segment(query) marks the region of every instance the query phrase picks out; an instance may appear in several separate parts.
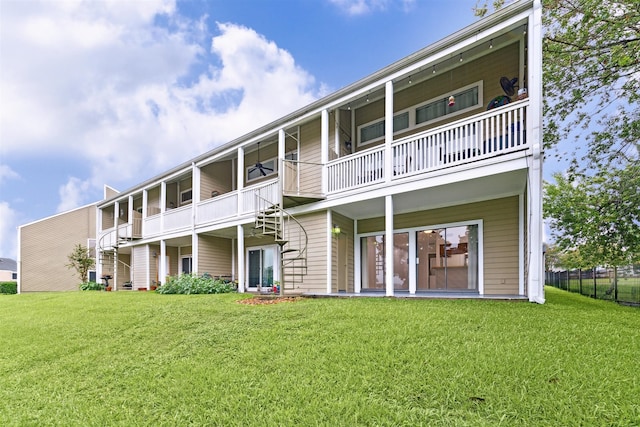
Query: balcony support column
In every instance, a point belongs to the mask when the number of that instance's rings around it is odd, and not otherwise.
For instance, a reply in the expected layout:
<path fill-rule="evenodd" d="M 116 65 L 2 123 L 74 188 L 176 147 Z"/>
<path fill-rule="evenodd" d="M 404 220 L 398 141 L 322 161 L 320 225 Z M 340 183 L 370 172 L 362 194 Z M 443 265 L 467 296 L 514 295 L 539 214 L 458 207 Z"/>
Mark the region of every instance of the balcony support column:
<path fill-rule="evenodd" d="M 237 267 L 238 265 L 237 273 L 238 293 L 245 293 L 245 261 L 244 252 L 245 248 L 244 243 L 244 230 L 242 225 L 237 225 Z"/>
<path fill-rule="evenodd" d="M 143 190 L 142 205 L 142 223 L 141 230 L 142 236 L 145 236 L 145 221 L 143 221 L 147 218 L 148 214 L 148 190 L 144 189 L 146 190 Z"/>
<path fill-rule="evenodd" d="M 394 229 L 393 206 L 393 199 L 392 195 L 387 195 L 385 198 L 385 274 L 385 278 L 386 296 L 394 296 Z"/>
<path fill-rule="evenodd" d="M 542 23 L 542 6 L 540 0 L 534 1 L 533 14 L 529 16 L 528 29 L 528 77 L 530 104 L 529 114 L 527 116 L 527 129 L 531 129 L 528 137 L 531 137 L 533 159 L 528 174 L 530 201 L 528 208 L 529 220 L 529 241 L 528 256 L 529 264 L 528 273 L 527 292 L 530 302 L 545 303 L 544 288 L 543 234 L 542 207 L 542 164 L 543 160 L 542 149 Z"/>
<path fill-rule="evenodd" d="M 194 162 L 192 165 L 192 217 L 192 224 L 194 228 L 197 223 L 197 208 L 198 204 L 201 200 L 201 170 Z"/>
<path fill-rule="evenodd" d="M 133 205 L 133 195 L 129 195 L 128 198 L 128 210 L 127 215 L 128 221 L 127 219 L 128 224 L 133 224 L 133 214 L 134 210 Z M 133 237 L 133 228 L 131 231 L 131 236 L 128 237 Z"/>
<path fill-rule="evenodd" d="M 328 110 L 324 109 L 321 113 L 321 153 L 322 175 L 322 194 L 326 194 L 328 186 L 327 183 L 327 179 L 328 177 L 326 168 L 328 161 L 329 139 L 329 117 Z"/>
<path fill-rule="evenodd" d="M 160 193 L 160 210 L 161 214 L 160 219 L 160 231 L 164 231 L 164 216 L 166 209 L 166 182 L 162 180 L 161 184 Z"/>
<path fill-rule="evenodd" d="M 282 201 L 284 186 L 284 182 L 286 178 L 286 167 L 284 163 L 286 153 L 285 142 L 286 137 L 284 129 L 278 129 L 278 156 L 277 163 L 279 180 L 278 178 L 279 199 L 278 201 L 282 206 Z"/>
<path fill-rule="evenodd" d="M 385 83 L 385 140 L 384 163 L 385 182 L 390 182 L 393 176 L 393 164 L 392 147 L 391 145 L 393 141 L 393 111 L 394 113 L 393 84 L 392 80 Z"/>
<path fill-rule="evenodd" d="M 244 165 L 245 155 L 245 151 L 243 147 L 238 147 L 237 152 L 237 169 L 236 173 L 237 185 L 237 195 L 238 193 L 237 202 L 237 214 L 240 215 L 243 211 L 243 206 L 242 202 L 243 198 L 242 195 L 242 191 L 244 187 L 244 172 L 245 168 Z"/>
<path fill-rule="evenodd" d="M 158 285 L 165 284 L 165 281 L 168 274 L 167 270 L 166 259 L 166 242 L 163 238 L 160 242 L 160 258 L 158 262 L 159 266 L 158 271 L 159 269 Z"/>
<path fill-rule="evenodd" d="M 116 240 L 117 242 L 118 235 L 117 228 L 119 224 L 118 222 L 119 217 L 119 213 L 120 205 L 118 201 L 117 200 L 114 204 L 114 217 L 113 226 L 116 230 Z"/>

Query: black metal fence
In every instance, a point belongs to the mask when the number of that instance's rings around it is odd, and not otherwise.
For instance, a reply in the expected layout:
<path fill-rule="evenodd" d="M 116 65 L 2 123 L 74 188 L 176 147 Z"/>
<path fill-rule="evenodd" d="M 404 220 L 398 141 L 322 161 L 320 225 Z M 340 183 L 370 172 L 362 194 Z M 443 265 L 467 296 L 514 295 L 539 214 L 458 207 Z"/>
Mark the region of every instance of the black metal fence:
<path fill-rule="evenodd" d="M 640 266 L 636 266 L 622 267 L 618 269 L 617 278 L 617 285 L 614 279 L 614 271 L 611 269 L 597 269 L 581 270 L 559 271 L 547 271 L 545 283 L 550 286 L 577 293 L 594 298 L 613 301 L 626 304 L 640 305 Z"/>

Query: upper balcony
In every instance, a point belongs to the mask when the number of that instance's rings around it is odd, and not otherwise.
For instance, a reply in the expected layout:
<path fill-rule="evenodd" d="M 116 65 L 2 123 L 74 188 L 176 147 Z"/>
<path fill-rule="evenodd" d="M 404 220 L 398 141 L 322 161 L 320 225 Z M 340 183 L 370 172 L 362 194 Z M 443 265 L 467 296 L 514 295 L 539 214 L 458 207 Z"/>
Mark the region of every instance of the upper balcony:
<path fill-rule="evenodd" d="M 426 174 L 442 169 L 480 161 L 527 148 L 526 127 L 526 117 L 529 101 L 526 99 L 424 131 L 393 141 L 390 148 L 391 161 L 387 164 L 386 159 L 388 148 L 384 145 L 379 146 L 330 161 L 327 166 L 328 183 L 327 188 L 328 195 L 359 189 L 375 184 L 385 182 L 388 174 L 391 182 Z"/>

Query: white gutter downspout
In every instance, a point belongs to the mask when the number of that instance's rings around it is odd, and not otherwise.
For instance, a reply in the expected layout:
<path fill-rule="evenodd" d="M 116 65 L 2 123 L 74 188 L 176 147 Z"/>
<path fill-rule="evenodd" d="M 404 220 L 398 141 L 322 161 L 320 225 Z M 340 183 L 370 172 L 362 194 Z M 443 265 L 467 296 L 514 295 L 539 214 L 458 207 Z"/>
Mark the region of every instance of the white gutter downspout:
<path fill-rule="evenodd" d="M 543 248 L 542 195 L 542 50 L 542 9 L 541 0 L 534 0 L 533 14 L 529 16 L 528 29 L 528 45 L 530 58 L 529 65 L 529 86 L 531 105 L 527 126 L 531 130 L 533 158 L 529 173 L 530 192 L 529 223 L 529 247 L 528 290 L 529 301 L 541 304 L 545 302 L 544 292 L 543 257 L 542 252 Z"/>

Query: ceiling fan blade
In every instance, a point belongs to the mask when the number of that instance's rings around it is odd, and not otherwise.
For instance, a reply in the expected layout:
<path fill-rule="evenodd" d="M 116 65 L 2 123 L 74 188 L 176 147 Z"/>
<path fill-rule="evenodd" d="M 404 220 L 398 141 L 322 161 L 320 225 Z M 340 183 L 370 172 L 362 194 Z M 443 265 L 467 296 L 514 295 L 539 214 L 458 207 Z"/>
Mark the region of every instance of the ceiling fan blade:
<path fill-rule="evenodd" d="M 260 168 L 260 173 L 263 175 L 261 176 L 265 176 L 267 175 L 262 168 Z"/>

